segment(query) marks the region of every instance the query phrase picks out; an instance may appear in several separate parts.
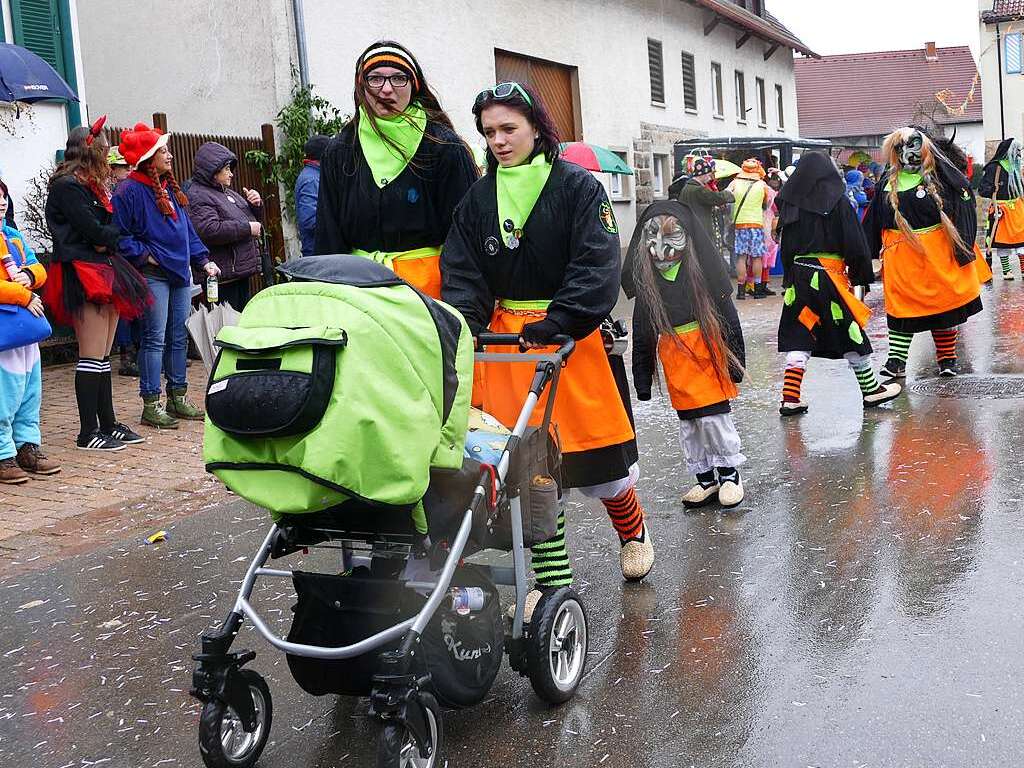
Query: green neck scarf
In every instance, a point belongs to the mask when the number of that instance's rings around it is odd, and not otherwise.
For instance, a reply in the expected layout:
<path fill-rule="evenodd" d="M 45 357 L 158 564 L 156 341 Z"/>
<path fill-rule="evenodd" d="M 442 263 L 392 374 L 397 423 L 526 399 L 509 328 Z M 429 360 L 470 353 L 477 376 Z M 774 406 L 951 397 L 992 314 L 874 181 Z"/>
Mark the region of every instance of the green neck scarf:
<path fill-rule="evenodd" d="M 496 176 L 497 205 L 500 237 L 509 247 L 516 247 L 523 234 L 523 229 L 552 171 L 552 164 L 548 162 L 543 154 L 538 154 L 530 163 L 508 168 L 498 166 Z"/>
<path fill-rule="evenodd" d="M 670 282 L 675 282 L 678 276 L 681 266 L 681 261 L 678 261 L 663 272 L 655 268 L 656 273 L 660 274 L 662 278 Z"/>
<path fill-rule="evenodd" d="M 921 185 L 923 180 L 920 174 L 902 170 L 898 173 L 897 184 L 897 192 L 903 192 Z M 885 191 L 890 191 L 892 182 L 890 177 L 885 186 Z"/>
<path fill-rule="evenodd" d="M 426 113 L 419 104 L 410 104 L 403 114 L 388 118 L 376 117 L 376 123 L 382 134 L 397 146 L 400 152 L 377 135 L 364 107 L 359 107 L 358 139 L 364 156 L 369 166 L 375 182 L 379 188 L 383 188 L 401 174 L 417 151 L 424 135 L 427 121 Z"/>

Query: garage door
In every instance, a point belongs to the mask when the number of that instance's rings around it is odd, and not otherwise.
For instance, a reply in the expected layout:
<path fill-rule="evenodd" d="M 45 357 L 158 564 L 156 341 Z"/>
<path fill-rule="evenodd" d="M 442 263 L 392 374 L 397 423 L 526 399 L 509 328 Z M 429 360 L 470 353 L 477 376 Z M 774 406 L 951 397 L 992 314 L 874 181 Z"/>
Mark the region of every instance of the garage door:
<path fill-rule="evenodd" d="M 527 84 L 538 93 L 551 114 L 562 141 L 574 141 L 582 139 L 576 107 L 578 100 L 575 96 L 575 68 L 505 51 L 495 50 L 496 82 L 514 81 Z"/>

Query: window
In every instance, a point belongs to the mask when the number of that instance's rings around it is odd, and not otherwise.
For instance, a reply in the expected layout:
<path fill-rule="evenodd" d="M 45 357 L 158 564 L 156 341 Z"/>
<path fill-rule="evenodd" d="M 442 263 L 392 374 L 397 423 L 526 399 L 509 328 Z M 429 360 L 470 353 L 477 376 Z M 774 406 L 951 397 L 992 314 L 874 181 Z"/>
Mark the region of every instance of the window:
<path fill-rule="evenodd" d="M 662 46 L 662 42 L 655 40 L 647 39 L 650 79 L 651 101 L 657 104 L 665 104 L 664 74 L 663 69 Z"/>
<path fill-rule="evenodd" d="M 11 5 L 15 44 L 22 46 L 35 53 L 49 63 L 62 76 L 66 76 L 65 64 L 60 30 L 57 0 L 13 0 Z"/>
<path fill-rule="evenodd" d="M 778 129 L 785 129 L 784 110 L 784 104 L 783 89 L 781 85 L 777 84 L 776 83 L 775 88 L 777 107 Z"/>
<path fill-rule="evenodd" d="M 656 196 L 664 196 L 667 188 L 666 179 L 668 175 L 668 155 L 656 154 L 653 157 L 653 169 L 652 173 L 653 185 L 653 194 Z"/>
<path fill-rule="evenodd" d="M 1005 52 L 1004 58 L 1005 66 L 1005 70 L 1007 74 L 1020 74 L 1022 71 L 1022 34 L 1019 32 L 1006 34 L 1004 46 Z"/>
<path fill-rule="evenodd" d="M 757 112 L 759 126 L 763 127 L 767 127 L 767 115 L 765 81 L 761 78 L 756 78 Z"/>
<path fill-rule="evenodd" d="M 737 121 L 741 123 L 746 123 L 746 112 L 747 114 L 745 87 L 745 79 L 743 71 L 735 70 L 735 77 L 736 105 L 736 111 Z"/>
<path fill-rule="evenodd" d="M 619 174 L 611 174 L 610 178 L 609 195 L 612 200 L 627 200 L 629 197 L 628 176 L 624 176 Z M 620 151 L 612 150 L 624 163 L 628 165 L 627 153 L 624 151 Z"/>
<path fill-rule="evenodd" d="M 689 112 L 697 112 L 697 97 L 695 75 L 695 64 L 693 54 L 682 52 L 682 64 L 684 107 Z"/>
<path fill-rule="evenodd" d="M 712 98 L 713 112 L 715 116 L 720 118 L 724 116 L 724 105 L 722 75 L 722 69 L 720 64 L 712 62 L 711 67 Z"/>

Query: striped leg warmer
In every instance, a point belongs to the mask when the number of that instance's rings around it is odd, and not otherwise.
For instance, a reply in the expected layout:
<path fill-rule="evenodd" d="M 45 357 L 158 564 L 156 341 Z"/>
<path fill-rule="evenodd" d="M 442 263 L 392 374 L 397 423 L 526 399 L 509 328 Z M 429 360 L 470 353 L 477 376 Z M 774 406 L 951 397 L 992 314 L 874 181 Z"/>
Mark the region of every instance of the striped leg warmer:
<path fill-rule="evenodd" d="M 787 367 L 784 372 L 783 395 L 783 402 L 789 402 L 796 403 L 800 402 L 801 394 L 802 381 L 805 374 L 805 369 L 801 367 Z"/>
<path fill-rule="evenodd" d="M 890 330 L 888 335 L 889 339 L 889 357 L 900 361 L 906 363 L 909 356 L 909 351 L 913 335 L 912 333 L 906 333 Z"/>
<path fill-rule="evenodd" d="M 564 512 L 560 512 L 557 521 L 557 530 L 554 537 L 531 548 L 531 560 L 537 584 L 543 586 L 567 586 L 572 584 L 573 579 L 571 567 L 566 547 L 565 530 L 565 517 Z"/>
<path fill-rule="evenodd" d="M 632 487 L 620 495 L 612 498 L 602 498 L 601 502 L 605 507 L 621 542 L 638 538 L 642 535 L 644 520 L 644 512 L 636 496 L 635 491 Z"/>
<path fill-rule="evenodd" d="M 950 360 L 956 360 L 956 344 L 959 331 L 955 328 L 950 329 L 932 330 L 931 333 L 935 344 L 937 361 Z"/>

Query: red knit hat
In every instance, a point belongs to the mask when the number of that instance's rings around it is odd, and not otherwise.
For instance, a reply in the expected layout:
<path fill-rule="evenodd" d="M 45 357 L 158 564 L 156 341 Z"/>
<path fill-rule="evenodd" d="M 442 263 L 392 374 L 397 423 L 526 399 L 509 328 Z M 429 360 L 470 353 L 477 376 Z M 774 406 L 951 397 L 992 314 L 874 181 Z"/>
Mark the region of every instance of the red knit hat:
<path fill-rule="evenodd" d="M 160 148 L 165 146 L 171 136 L 157 128 L 151 128 L 147 124 L 139 122 L 130 130 L 123 130 L 120 137 L 119 150 L 129 165 L 136 166 L 153 156 Z"/>

